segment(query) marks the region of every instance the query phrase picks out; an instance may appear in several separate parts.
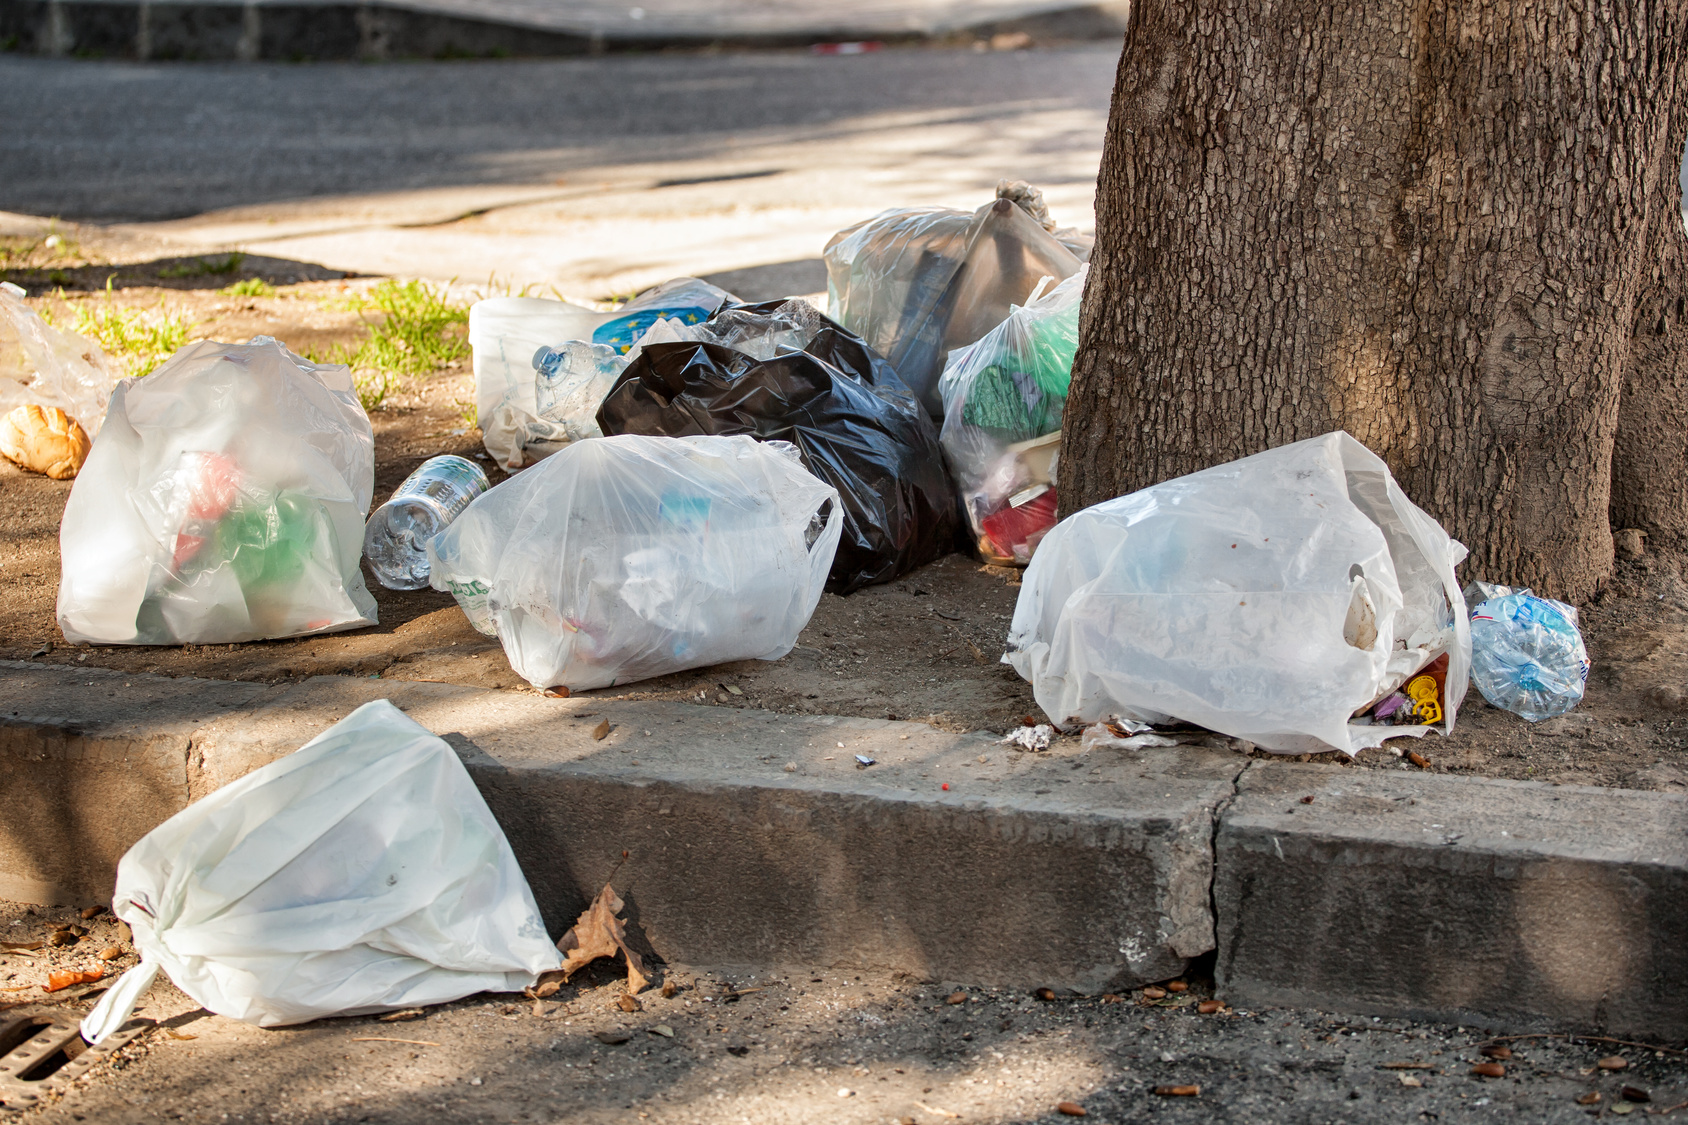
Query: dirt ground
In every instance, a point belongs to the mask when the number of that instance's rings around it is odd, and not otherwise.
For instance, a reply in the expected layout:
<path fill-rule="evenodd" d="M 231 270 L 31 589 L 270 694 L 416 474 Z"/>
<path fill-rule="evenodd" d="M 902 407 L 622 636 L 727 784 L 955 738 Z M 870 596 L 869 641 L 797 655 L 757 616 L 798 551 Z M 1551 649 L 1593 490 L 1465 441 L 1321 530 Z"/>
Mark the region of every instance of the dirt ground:
<path fill-rule="evenodd" d="M 625 970 L 619 962 L 597 961 L 540 1002 L 515 994 L 483 994 L 423 1010 L 400 1022 L 355 1016 L 267 1030 L 209 1013 L 160 976 L 136 1014 L 160 1024 L 61 1088 L 34 1086 L 46 1096 L 18 1118 L 27 1122 L 353 1122 L 740 1123 L 1055 1122 L 1071 1118 L 1057 1104 L 1075 1102 L 1095 1121 L 1237 1122 L 1584 1121 L 1586 1114 L 1662 1113 L 1688 1103 L 1688 1060 L 1674 1047 L 1532 1036 L 1493 1042 L 1476 1030 L 1394 1019 L 1340 1018 L 1305 1010 L 1200 1012 L 1213 981 L 1195 972 L 1182 993 L 1042 997 L 948 981 L 819 967 L 704 974 L 679 965 L 653 966 L 653 983 L 627 1012 Z M 92 931 L 74 944 L 0 955 L 0 1033 L 9 1020 L 84 1014 L 134 955 L 112 915 L 83 920 L 76 912 L 0 902 L 0 941 L 34 945 L 67 923 Z M 41 991 L 50 970 L 108 967 L 103 981 L 50 994 Z M 1471 1074 L 1484 1045 L 1509 1049 L 1499 1077 Z M 1198 1086 L 1192 1095 L 1158 1095 L 1167 1086 Z M 115 946 L 123 955 L 103 964 L 96 953 Z M 1615 1057 L 1622 1069 L 1600 1069 L 1596 1061 Z"/>
<path fill-rule="evenodd" d="M 998 660 L 1018 591 L 1018 573 L 954 554 L 897 581 L 843 598 L 826 594 L 794 651 L 777 662 L 744 661 L 594 692 L 597 697 L 667 699 L 778 711 L 914 719 L 954 729 L 1004 732 L 1038 712 L 1028 685 Z M 1584 704 L 1569 716 L 1533 725 L 1468 694 L 1454 736 L 1415 744 L 1437 772 L 1688 792 L 1688 579 L 1681 554 L 1657 552 L 1624 562 L 1600 598 L 1581 610 L 1593 667 Z M 0 578 L 8 595 L 0 606 L 0 658 L 86 664 L 138 672 L 282 683 L 328 673 L 454 682 L 512 691 L 531 690 L 514 675 L 497 642 L 472 630 L 449 596 L 435 591 L 394 592 L 367 581 L 379 605 L 380 625 L 353 633 L 241 645 L 146 648 L 68 647 L 55 625 L 59 519 L 72 483 L 50 481 L 0 461 Z M 359 316 L 345 310 L 347 290 L 367 282 L 329 278 L 286 285 L 303 266 L 257 258 L 241 263 L 246 276 L 267 276 L 280 287 L 272 297 L 229 297 L 218 292 L 232 277 L 158 278 L 159 264 L 129 268 L 131 285 L 101 294 L 104 275 L 87 266 L 87 288 L 36 299 L 40 304 L 112 299 L 134 307 L 166 306 L 193 319 L 193 337 L 237 340 L 268 333 L 302 349 L 353 343 L 361 331 Z M 377 503 L 428 456 L 481 453 L 478 431 L 467 428 L 462 410 L 472 399 L 472 378 L 466 361 L 394 396 L 375 414 Z M 1387 747 L 1360 755 L 1361 767 L 1412 769 Z M 494 482 L 503 475 L 483 459 Z"/>

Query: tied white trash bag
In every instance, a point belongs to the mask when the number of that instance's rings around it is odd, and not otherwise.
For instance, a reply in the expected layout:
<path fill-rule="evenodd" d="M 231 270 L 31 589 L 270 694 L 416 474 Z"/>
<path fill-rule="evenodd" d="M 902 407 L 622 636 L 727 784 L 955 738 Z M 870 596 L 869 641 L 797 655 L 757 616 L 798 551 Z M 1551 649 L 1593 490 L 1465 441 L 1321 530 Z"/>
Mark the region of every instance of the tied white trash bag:
<path fill-rule="evenodd" d="M 301 748 L 196 801 L 140 839 L 119 863 L 113 911 L 130 925 L 142 963 L 119 979 L 82 1023 L 83 1037 L 95 1043 L 122 1025 L 161 968 L 179 988 L 210 1011 L 265 1027 L 440 1003 L 483 991 L 519 991 L 562 963 L 507 841 L 453 748 L 382 699 L 363 705 Z"/>
<path fill-rule="evenodd" d="M 113 395 L 105 424 L 72 488 L 61 525 L 61 581 L 56 612 L 68 641 L 113 644 L 229 643 L 343 630 L 375 624 L 377 610 L 359 569 L 364 523 L 373 492 L 373 433 L 346 366 L 313 364 L 266 336 L 241 345 L 205 341 L 186 346 L 147 377 L 122 381 Z"/>
<path fill-rule="evenodd" d="M 735 659 L 778 659 L 790 651 L 818 602 L 840 539 L 843 512 L 837 491 L 804 469 L 795 446 L 743 436 L 679 438 L 621 435 L 577 443 L 482 495 L 428 547 L 432 585 L 451 592 L 479 631 L 499 638 L 514 670 L 535 687 L 597 688 Z"/>
<path fill-rule="evenodd" d="M 586 378 L 566 378 L 554 392 L 550 411 L 542 411 L 536 384 L 547 380 L 542 354 L 557 352 L 570 341 L 600 345 L 624 356 L 651 325 L 662 319 L 675 319 L 686 325 L 700 323 L 733 296 L 724 290 L 696 278 L 676 278 L 651 288 L 614 311 L 600 312 L 560 300 L 522 297 L 491 298 L 477 302 L 470 309 L 468 335 L 472 351 L 477 418 L 488 454 L 511 473 L 554 453 L 589 430 L 596 404 L 573 403 Z"/>
<path fill-rule="evenodd" d="M 98 436 L 112 391 L 122 373 L 97 344 L 76 333 L 49 325 L 24 302 L 25 290 L 8 282 L 0 284 L 0 416 L 20 406 L 33 404 L 59 408 L 81 425 L 90 438 Z"/>
<path fill-rule="evenodd" d="M 1183 720 L 1284 753 L 1357 750 L 1396 736 L 1451 731 L 1468 682 L 1472 645 L 1454 569 L 1466 550 L 1403 494 L 1382 460 L 1346 433 L 1334 432 L 1186 476 L 1077 512 L 1047 534 L 1025 573 L 1003 660 L 1031 682 L 1041 709 L 1060 724 L 1091 723 L 1110 717 L 1153 723 Z M 1446 655 L 1441 723 L 1383 726 L 1355 717 Z"/>

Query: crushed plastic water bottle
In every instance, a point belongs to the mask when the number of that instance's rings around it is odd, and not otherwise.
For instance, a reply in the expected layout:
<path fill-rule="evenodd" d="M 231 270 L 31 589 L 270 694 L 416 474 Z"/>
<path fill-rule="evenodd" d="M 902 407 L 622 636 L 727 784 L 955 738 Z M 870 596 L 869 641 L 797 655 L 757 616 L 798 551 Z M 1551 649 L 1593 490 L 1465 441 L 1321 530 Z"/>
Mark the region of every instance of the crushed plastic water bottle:
<path fill-rule="evenodd" d="M 1473 651 L 1471 678 L 1487 702 L 1534 722 L 1567 713 L 1581 701 L 1590 664 L 1577 623 L 1576 609 L 1563 603 L 1533 596 L 1530 591 L 1493 587 L 1502 592 L 1483 601 L 1471 611 L 1470 625 Z"/>
<path fill-rule="evenodd" d="M 365 530 L 364 554 L 377 581 L 387 589 L 414 590 L 428 586 L 431 572 L 425 549 L 427 542 L 446 528 L 477 497 L 490 488 L 485 472 L 471 461 L 455 455 L 439 455 L 423 463 L 395 491 L 390 499 L 371 515 Z"/>

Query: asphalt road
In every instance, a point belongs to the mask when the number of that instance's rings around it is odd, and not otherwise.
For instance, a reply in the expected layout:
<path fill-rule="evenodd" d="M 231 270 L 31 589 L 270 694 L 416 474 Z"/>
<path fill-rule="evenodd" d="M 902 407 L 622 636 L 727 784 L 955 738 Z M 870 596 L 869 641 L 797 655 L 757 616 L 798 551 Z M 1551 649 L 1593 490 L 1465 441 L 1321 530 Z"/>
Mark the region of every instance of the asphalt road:
<path fill-rule="evenodd" d="M 0 210 L 84 220 L 160 220 L 229 207 L 334 194 L 402 191 L 446 186 L 545 182 L 579 167 L 699 159 L 755 138 L 843 138 L 884 125 L 884 114 L 909 119 L 940 112 L 948 121 L 992 119 L 1033 107 L 1044 113 L 1074 107 L 1105 113 L 1118 47 L 1098 43 L 1070 49 L 999 52 L 907 49 L 838 58 L 787 52 L 718 55 L 626 55 L 574 60 L 355 64 L 127 64 L 0 56 Z"/>

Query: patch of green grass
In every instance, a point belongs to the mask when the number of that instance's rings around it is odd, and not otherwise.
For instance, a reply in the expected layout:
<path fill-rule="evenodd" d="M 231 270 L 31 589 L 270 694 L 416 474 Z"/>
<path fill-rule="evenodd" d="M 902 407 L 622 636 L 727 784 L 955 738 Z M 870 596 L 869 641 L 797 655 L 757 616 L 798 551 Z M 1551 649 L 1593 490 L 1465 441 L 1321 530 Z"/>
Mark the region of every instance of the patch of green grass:
<path fill-rule="evenodd" d="M 123 368 L 125 374 L 132 377 L 144 376 L 188 342 L 192 324 L 187 315 L 165 309 L 162 301 L 152 310 L 128 308 L 112 303 L 109 279 L 106 294 L 101 300 L 77 303 L 71 329 L 95 342 Z"/>
<path fill-rule="evenodd" d="M 159 276 L 167 278 L 185 278 L 209 275 L 226 275 L 235 273 L 244 262 L 245 254 L 237 251 L 231 253 L 220 259 L 197 258 L 190 262 L 186 262 L 159 270 Z"/>
<path fill-rule="evenodd" d="M 399 282 L 388 279 L 369 292 L 361 311 L 380 314 L 375 318 L 366 317 L 370 335 L 353 350 L 340 345 L 333 349 L 327 361 L 351 365 L 355 382 L 366 410 L 378 410 L 389 396 L 405 384 L 471 355 L 466 335 L 468 307 L 450 300 L 449 290 L 419 281 Z"/>
<path fill-rule="evenodd" d="M 224 295 L 240 297 L 267 297 L 274 296 L 276 290 L 262 278 L 253 277 L 244 279 L 223 288 L 220 293 Z"/>

